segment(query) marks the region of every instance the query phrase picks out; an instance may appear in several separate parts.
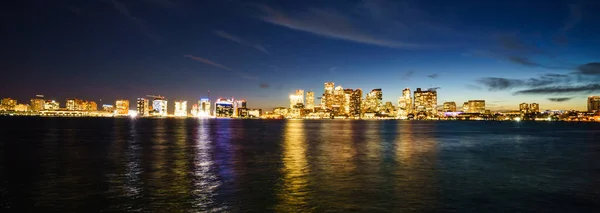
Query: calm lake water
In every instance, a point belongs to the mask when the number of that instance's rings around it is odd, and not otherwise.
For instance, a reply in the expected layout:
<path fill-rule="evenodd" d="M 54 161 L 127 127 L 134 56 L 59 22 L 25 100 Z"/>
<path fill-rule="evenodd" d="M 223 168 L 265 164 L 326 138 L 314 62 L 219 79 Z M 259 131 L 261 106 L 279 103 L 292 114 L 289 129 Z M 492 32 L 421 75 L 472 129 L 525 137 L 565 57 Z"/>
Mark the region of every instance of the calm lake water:
<path fill-rule="evenodd" d="M 252 120 L 144 119 L 0 117 L 0 208 L 21 212 L 329 212 L 600 212 L 600 123 L 439 121 Z"/>

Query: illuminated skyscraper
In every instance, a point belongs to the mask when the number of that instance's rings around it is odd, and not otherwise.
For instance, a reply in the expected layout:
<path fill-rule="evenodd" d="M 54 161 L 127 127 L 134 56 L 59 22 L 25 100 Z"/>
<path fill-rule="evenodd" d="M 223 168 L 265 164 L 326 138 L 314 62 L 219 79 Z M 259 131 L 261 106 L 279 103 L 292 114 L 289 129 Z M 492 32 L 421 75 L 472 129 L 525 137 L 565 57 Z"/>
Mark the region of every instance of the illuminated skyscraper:
<path fill-rule="evenodd" d="M 396 114 L 395 110 L 395 106 L 394 108 L 393 103 L 388 101 L 389 102 L 385 102 L 383 110 L 384 112 L 390 115 L 394 115 Z"/>
<path fill-rule="evenodd" d="M 600 96 L 589 96 L 588 99 L 587 107 L 589 112 L 600 111 Z"/>
<path fill-rule="evenodd" d="M 178 117 L 186 117 L 187 115 L 187 101 L 179 100 L 174 102 L 175 104 L 174 115 Z"/>
<path fill-rule="evenodd" d="M 115 115 L 121 116 L 125 116 L 129 115 L 129 100 L 126 100 L 122 99 L 120 100 L 116 100 L 115 106 L 116 110 L 115 111 Z"/>
<path fill-rule="evenodd" d="M 17 100 L 9 98 L 3 98 L 0 103 L 0 110 L 9 111 L 14 111 L 17 104 Z"/>
<path fill-rule="evenodd" d="M 310 91 L 306 93 L 306 109 L 314 110 L 315 105 L 315 101 L 314 92 Z"/>
<path fill-rule="evenodd" d="M 97 111 L 98 109 L 97 103 L 93 101 L 84 101 L 83 104 L 83 110 L 86 111 Z"/>
<path fill-rule="evenodd" d="M 360 117 L 362 113 L 362 89 L 358 88 L 358 89 L 353 90 L 351 97 L 350 104 L 350 116 L 355 117 Z"/>
<path fill-rule="evenodd" d="M 149 100 L 145 98 L 138 98 L 137 101 L 137 108 L 136 106 L 137 111 L 137 115 L 140 116 L 149 116 L 150 112 L 150 107 Z"/>
<path fill-rule="evenodd" d="M 193 104 L 191 108 L 190 113 L 193 117 L 198 117 L 198 115 L 199 109 L 198 104 Z"/>
<path fill-rule="evenodd" d="M 365 102 L 366 111 L 369 112 L 379 113 L 382 109 L 382 89 L 378 88 L 374 89 L 366 95 L 366 104 Z"/>
<path fill-rule="evenodd" d="M 234 117 L 244 117 L 239 113 L 242 112 L 248 112 L 242 109 L 247 109 L 246 105 L 246 101 L 244 100 L 235 100 L 234 103 Z"/>
<path fill-rule="evenodd" d="M 324 85 L 324 93 L 321 100 L 322 103 L 324 108 L 328 110 L 331 110 L 334 103 L 334 97 L 333 93 L 334 89 L 334 83 L 332 82 L 325 82 Z"/>
<path fill-rule="evenodd" d="M 414 93 L 414 111 L 420 113 L 424 113 L 429 116 L 437 114 L 437 91 L 433 90 L 421 90 L 421 88 L 417 88 L 417 89 Z"/>
<path fill-rule="evenodd" d="M 464 102 L 463 105 L 463 111 L 464 113 L 468 113 L 469 111 L 469 102 Z"/>
<path fill-rule="evenodd" d="M 151 96 L 155 98 L 154 99 L 152 102 L 152 110 L 150 113 L 151 115 L 156 116 L 167 116 L 167 105 L 168 103 L 166 99 L 162 96 Z"/>
<path fill-rule="evenodd" d="M 36 97 L 31 99 L 30 102 L 30 107 L 31 111 L 38 112 L 44 110 L 44 96 L 42 95 L 36 95 Z"/>
<path fill-rule="evenodd" d="M 412 113 L 413 104 L 412 101 L 411 92 L 409 88 L 405 88 L 402 92 L 402 96 L 399 97 L 398 104 L 398 114 L 397 112 L 398 117 L 403 118 L 407 118 L 410 113 Z"/>
<path fill-rule="evenodd" d="M 232 117 L 234 114 L 234 105 L 233 101 L 221 98 L 215 102 L 215 116 L 218 117 L 224 118 L 228 117 Z"/>
<path fill-rule="evenodd" d="M 539 105 L 538 103 L 531 103 L 529 107 L 529 111 L 532 113 L 538 113 L 540 112 Z"/>
<path fill-rule="evenodd" d="M 78 105 L 79 100 L 77 99 L 66 99 L 65 106 L 66 104 L 66 109 L 71 111 L 78 110 L 79 110 L 79 105 Z"/>
<path fill-rule="evenodd" d="M 211 102 L 209 98 L 201 98 L 199 101 L 199 107 L 198 116 L 201 117 L 207 117 L 212 115 L 211 110 Z"/>
<path fill-rule="evenodd" d="M 444 112 L 456 112 L 457 110 L 456 103 L 454 102 L 446 102 L 443 104 L 443 108 Z"/>
<path fill-rule="evenodd" d="M 468 100 L 469 108 L 468 113 L 485 113 L 485 100 Z"/>
<path fill-rule="evenodd" d="M 523 113 L 529 113 L 529 104 L 525 103 L 521 103 L 520 105 L 519 103 L 519 108 L 522 114 Z"/>
<path fill-rule="evenodd" d="M 352 89 L 344 89 L 344 100 L 343 104 L 344 114 L 349 115 L 350 115 L 351 110 L 351 106 L 353 91 Z"/>

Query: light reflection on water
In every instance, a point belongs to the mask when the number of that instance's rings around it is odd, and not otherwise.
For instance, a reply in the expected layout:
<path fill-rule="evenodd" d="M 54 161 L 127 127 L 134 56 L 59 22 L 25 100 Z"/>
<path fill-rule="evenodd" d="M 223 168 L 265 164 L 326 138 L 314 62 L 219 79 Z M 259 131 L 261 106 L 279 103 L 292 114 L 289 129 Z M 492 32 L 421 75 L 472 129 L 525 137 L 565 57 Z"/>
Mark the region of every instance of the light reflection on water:
<path fill-rule="evenodd" d="M 294 120 L 105 119 L 20 119 L 0 122 L 0 133 L 5 139 L 0 147 L 2 156 L 0 163 L 0 207 L 29 212 L 48 210 L 68 212 L 121 212 L 125 211 L 156 212 L 444 212 L 450 211 L 461 212 L 590 212 L 599 208 L 600 168 L 599 143 L 600 133 L 594 124 L 578 123 L 527 123 L 461 122 Z M 577 130 L 579 135 L 564 135 Z M 25 126 L 39 131 L 26 131 Z M 548 132 L 550 127 L 561 131 Z"/>

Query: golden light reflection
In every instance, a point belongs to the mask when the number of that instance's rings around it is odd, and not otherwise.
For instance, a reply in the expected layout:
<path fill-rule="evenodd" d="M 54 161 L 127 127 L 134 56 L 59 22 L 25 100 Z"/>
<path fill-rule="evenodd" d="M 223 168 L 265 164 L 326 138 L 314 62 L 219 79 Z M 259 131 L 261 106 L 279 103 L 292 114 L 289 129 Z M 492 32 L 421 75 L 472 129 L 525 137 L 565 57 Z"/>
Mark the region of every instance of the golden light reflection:
<path fill-rule="evenodd" d="M 396 150 L 396 157 L 397 165 L 396 174 L 399 178 L 396 185 L 396 190 L 397 196 L 409 201 L 421 203 L 424 205 L 414 205 L 425 209 L 418 209 L 418 212 L 422 212 L 431 211 L 435 206 L 436 201 L 435 199 L 438 187 L 436 184 L 436 166 L 437 142 L 431 133 L 435 130 L 435 124 L 431 123 L 401 122 L 397 125 Z"/>
<path fill-rule="evenodd" d="M 212 151 L 212 145 L 211 147 L 212 140 L 210 132 L 210 125 L 208 120 L 203 119 L 198 120 L 197 133 L 195 137 L 195 145 L 194 149 L 195 151 L 193 168 L 194 182 L 194 188 L 192 192 L 195 199 L 193 205 L 200 212 L 206 211 L 214 207 L 216 202 L 214 197 L 217 193 L 217 190 L 221 184 L 216 174 L 211 169 L 214 165 Z M 218 207 L 214 210 L 220 211 L 225 209 L 224 208 Z"/>
<path fill-rule="evenodd" d="M 307 180 L 307 176 L 310 171 L 306 157 L 306 137 L 304 127 L 304 121 L 300 120 L 287 120 L 285 128 L 285 136 L 282 159 L 283 165 L 283 185 L 278 194 L 280 201 L 276 207 L 279 212 L 288 212 L 299 211 L 305 207 L 307 203 L 307 197 L 309 193 L 307 189 L 308 182 Z"/>

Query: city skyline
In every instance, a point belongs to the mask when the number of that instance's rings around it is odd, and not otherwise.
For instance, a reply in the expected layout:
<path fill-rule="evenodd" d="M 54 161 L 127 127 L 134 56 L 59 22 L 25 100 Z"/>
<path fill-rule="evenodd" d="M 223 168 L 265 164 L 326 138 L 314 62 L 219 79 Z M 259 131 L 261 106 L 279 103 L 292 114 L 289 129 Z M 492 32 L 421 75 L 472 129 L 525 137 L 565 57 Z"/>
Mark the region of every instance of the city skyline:
<path fill-rule="evenodd" d="M 449 2 L 427 1 L 304 1 L 300 2 L 222 1 L 205 2 L 178 0 L 138 1 L 57 1 L 27 0 L 18 3 L 18 8 L 6 14 L 9 29 L 0 52 L 6 61 L 4 69 L 8 74 L 0 87 L 0 97 L 12 97 L 22 102 L 39 93 L 63 103 L 68 97 L 95 101 L 100 106 L 100 100 L 112 103 L 117 99 L 128 99 L 132 108 L 136 99 L 147 94 L 160 94 L 172 100 L 187 100 L 189 107 L 210 90 L 213 98 L 224 97 L 249 100 L 254 108 L 268 109 L 289 104 L 288 97 L 294 90 L 315 91 L 315 98 L 320 97 L 323 82 L 338 82 L 349 88 L 362 88 L 365 95 L 374 88 L 385 90 L 382 102 L 397 104 L 404 88 L 438 88 L 437 106 L 454 101 L 458 108 L 467 100 L 486 100 L 486 108 L 497 110 L 512 110 L 521 103 L 539 103 L 542 109 L 566 109 L 585 110 L 587 96 L 600 94 L 599 30 L 600 16 L 596 12 L 600 3 L 592 0 L 572 1 L 519 1 L 487 2 L 462 0 Z M 10 23 L 20 23 L 29 27 L 19 27 Z"/>

